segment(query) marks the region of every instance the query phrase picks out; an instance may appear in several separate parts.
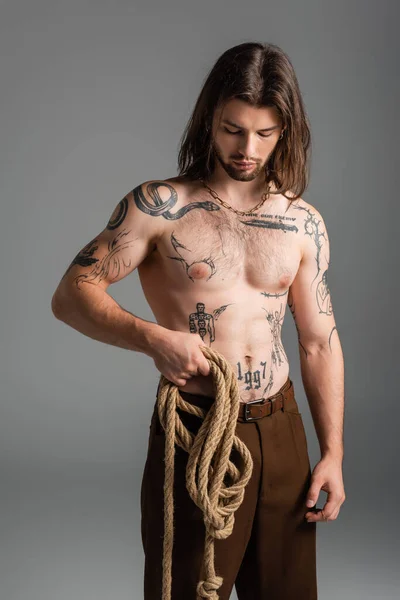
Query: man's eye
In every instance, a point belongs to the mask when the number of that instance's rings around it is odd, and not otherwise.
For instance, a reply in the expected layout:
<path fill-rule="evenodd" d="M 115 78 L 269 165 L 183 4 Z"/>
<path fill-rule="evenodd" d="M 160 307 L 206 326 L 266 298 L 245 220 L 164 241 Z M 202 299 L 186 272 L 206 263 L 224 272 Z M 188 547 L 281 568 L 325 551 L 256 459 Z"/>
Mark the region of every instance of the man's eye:
<path fill-rule="evenodd" d="M 234 135 L 240 134 L 242 132 L 238 131 L 232 131 L 224 127 L 224 130 L 228 133 Z M 260 133 L 260 137 L 266 138 L 271 137 L 272 134 L 265 135 L 261 134 Z"/>
<path fill-rule="evenodd" d="M 224 129 L 226 132 L 234 135 L 240 133 L 240 131 L 231 131 L 225 127 L 224 128 Z"/>

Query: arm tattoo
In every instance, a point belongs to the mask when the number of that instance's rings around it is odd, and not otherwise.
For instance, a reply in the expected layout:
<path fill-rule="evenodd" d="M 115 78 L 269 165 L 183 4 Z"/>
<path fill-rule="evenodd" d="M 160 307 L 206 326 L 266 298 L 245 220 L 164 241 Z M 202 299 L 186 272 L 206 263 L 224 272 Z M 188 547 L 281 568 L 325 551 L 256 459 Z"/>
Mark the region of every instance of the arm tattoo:
<path fill-rule="evenodd" d="M 216 268 L 211 256 L 199 261 L 187 262 L 179 250 L 179 248 L 187 252 L 192 252 L 192 251 L 179 242 L 172 232 L 171 237 L 171 243 L 174 249 L 179 256 L 180 257 L 172 256 L 166 256 L 170 259 L 180 261 L 187 275 L 192 282 L 196 281 L 193 275 L 198 279 L 202 279 L 204 281 L 208 281 L 216 272 Z M 210 273 L 206 279 L 202 276 L 208 273 Z"/>
<path fill-rule="evenodd" d="M 209 201 L 193 202 L 186 206 L 184 206 L 175 213 L 170 212 L 178 200 L 178 195 L 174 187 L 167 183 L 163 182 L 152 182 L 146 185 L 146 190 L 151 199 L 151 202 L 148 201 L 142 191 L 142 186 L 138 186 L 132 190 L 135 203 L 138 208 L 145 213 L 154 216 L 161 216 L 168 220 L 176 220 L 181 218 L 188 212 L 194 209 L 200 208 L 209 211 L 215 211 L 221 209 L 216 203 Z M 166 201 L 162 201 L 159 191 L 162 187 L 166 188 L 170 191 L 170 196 Z"/>
<path fill-rule="evenodd" d="M 129 268 L 131 264 L 131 260 L 127 265 L 124 259 L 118 256 L 119 253 L 132 245 L 133 240 L 122 240 L 129 232 L 122 231 L 116 235 L 114 239 L 108 243 L 108 253 L 100 260 L 92 254 L 99 248 L 96 244 L 97 239 L 92 240 L 81 250 L 73 260 L 63 277 L 64 278 L 73 265 L 77 264 L 84 267 L 93 265 L 93 269 L 88 273 L 78 275 L 74 280 L 78 289 L 80 289 L 80 283 L 84 282 L 96 284 L 107 278 L 111 281 L 118 278 L 121 271 L 121 267 Z"/>
<path fill-rule="evenodd" d="M 213 314 L 205 313 L 205 304 L 200 302 L 196 304 L 196 312 L 189 315 L 189 325 L 190 333 L 198 333 L 201 337 L 203 341 L 207 333 L 209 334 L 210 345 L 215 339 L 215 330 L 214 321 L 217 320 L 229 305 L 224 305 L 213 311 Z"/>
<path fill-rule="evenodd" d="M 313 238 L 317 251 L 316 257 L 317 269 L 317 273 L 314 279 L 311 283 L 311 287 L 313 283 L 318 276 L 320 272 L 320 254 L 322 246 L 322 243 L 320 239 L 325 237 L 325 232 L 320 230 L 320 226 L 321 220 L 317 220 L 314 213 L 310 210 L 308 208 L 293 204 L 294 209 L 302 210 L 306 211 L 308 215 L 305 220 L 304 225 L 305 230 L 305 234 Z"/>
<path fill-rule="evenodd" d="M 115 209 L 108 222 L 106 228 L 109 230 L 113 230 L 119 227 L 124 221 L 128 211 L 128 198 L 123 198 Z"/>
<path fill-rule="evenodd" d="M 94 263 L 98 262 L 97 258 L 93 257 L 93 253 L 98 249 L 97 243 L 97 239 L 93 239 L 87 244 L 79 252 L 72 261 L 63 276 L 63 278 L 65 277 L 73 266 L 77 264 L 84 267 L 90 266 Z"/>
<path fill-rule="evenodd" d="M 331 337 L 333 333 L 336 329 L 337 332 L 337 328 L 338 327 L 334 326 L 331 331 L 329 337 L 329 347 L 332 353 L 331 342 Z"/>
<path fill-rule="evenodd" d="M 332 315 L 333 310 L 332 309 L 330 291 L 328 287 L 327 274 L 327 270 L 324 271 L 321 281 L 318 284 L 316 290 L 316 298 L 320 313 L 323 313 L 327 315 Z"/>

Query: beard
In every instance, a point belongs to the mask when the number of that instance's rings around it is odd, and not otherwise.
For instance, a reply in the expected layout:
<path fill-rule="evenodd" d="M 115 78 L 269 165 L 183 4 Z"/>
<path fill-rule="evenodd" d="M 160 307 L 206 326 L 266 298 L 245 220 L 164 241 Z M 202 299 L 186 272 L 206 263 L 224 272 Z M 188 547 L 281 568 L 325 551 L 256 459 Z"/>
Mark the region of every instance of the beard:
<path fill-rule="evenodd" d="M 213 156 L 215 160 L 217 160 L 226 173 L 233 179 L 237 181 L 251 181 L 255 179 L 259 176 L 262 171 L 263 171 L 265 175 L 265 168 L 268 161 L 269 157 L 262 163 L 257 162 L 253 165 L 251 169 L 247 170 L 242 170 L 238 168 L 235 164 L 230 162 L 226 163 L 223 159 L 221 152 L 217 146 L 214 141 L 212 145 Z M 240 158 L 236 159 L 240 161 Z"/>

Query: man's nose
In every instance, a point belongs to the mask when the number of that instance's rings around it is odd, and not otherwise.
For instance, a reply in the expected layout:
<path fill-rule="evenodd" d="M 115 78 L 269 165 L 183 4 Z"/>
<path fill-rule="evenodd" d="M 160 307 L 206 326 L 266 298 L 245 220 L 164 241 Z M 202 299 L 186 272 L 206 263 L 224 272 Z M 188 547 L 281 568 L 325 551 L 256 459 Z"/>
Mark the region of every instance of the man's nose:
<path fill-rule="evenodd" d="M 255 153 L 256 144 L 254 138 L 249 134 L 242 136 L 239 145 L 238 150 L 245 159 L 251 161 Z"/>

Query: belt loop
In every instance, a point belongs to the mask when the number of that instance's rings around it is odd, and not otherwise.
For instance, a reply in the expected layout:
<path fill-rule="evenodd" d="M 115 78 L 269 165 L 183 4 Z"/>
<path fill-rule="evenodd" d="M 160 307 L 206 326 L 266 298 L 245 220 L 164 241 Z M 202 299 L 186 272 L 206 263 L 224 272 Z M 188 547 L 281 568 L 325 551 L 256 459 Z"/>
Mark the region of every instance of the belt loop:
<path fill-rule="evenodd" d="M 284 412 L 285 412 L 284 407 L 285 400 L 285 396 L 284 393 L 280 392 L 280 393 L 282 397 L 282 402 L 281 411 Z"/>

